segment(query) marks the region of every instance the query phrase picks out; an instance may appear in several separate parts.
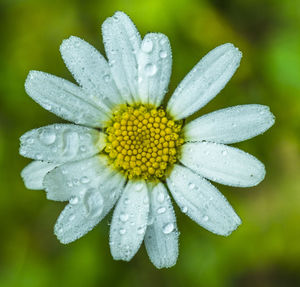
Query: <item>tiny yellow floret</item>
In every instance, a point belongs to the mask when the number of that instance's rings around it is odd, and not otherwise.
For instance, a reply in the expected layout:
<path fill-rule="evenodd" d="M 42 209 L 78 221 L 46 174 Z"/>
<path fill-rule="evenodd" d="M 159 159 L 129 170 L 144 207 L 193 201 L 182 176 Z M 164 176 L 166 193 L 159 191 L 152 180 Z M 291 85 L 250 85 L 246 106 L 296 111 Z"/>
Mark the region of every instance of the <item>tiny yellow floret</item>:
<path fill-rule="evenodd" d="M 180 151 L 180 147 L 184 142 L 181 123 L 175 121 L 170 118 L 163 108 L 158 108 L 148 105 L 139 105 L 133 106 L 123 105 L 114 111 L 112 117 L 111 121 L 106 129 L 107 137 L 107 141 L 105 151 L 113 166 L 124 174 L 130 179 L 136 179 L 159 180 L 163 179 L 170 170 L 174 163 L 177 162 Z"/>

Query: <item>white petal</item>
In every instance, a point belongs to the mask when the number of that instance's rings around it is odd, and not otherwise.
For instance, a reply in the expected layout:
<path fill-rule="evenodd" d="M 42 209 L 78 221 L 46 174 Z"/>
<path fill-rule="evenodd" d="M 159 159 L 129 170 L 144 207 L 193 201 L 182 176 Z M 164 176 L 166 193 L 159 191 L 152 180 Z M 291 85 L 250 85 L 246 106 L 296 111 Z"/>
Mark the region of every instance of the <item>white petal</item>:
<path fill-rule="evenodd" d="M 45 126 L 40 128 L 31 130 L 21 136 L 20 141 L 21 142 L 20 149 L 20 154 L 33 159 L 59 163 L 65 163 L 63 162 L 78 160 L 89 157 L 101 151 L 105 145 L 105 135 L 102 133 L 90 128 L 68 124 L 55 124 L 53 125 Z"/>
<path fill-rule="evenodd" d="M 84 235 L 103 219 L 111 209 L 122 192 L 125 179 L 123 178 L 120 182 L 120 174 L 102 181 L 97 187 L 85 190 L 83 195 L 71 199 L 69 204 L 65 208 L 60 215 L 56 223 L 54 231 L 60 242 L 66 244 L 76 240 Z"/>
<path fill-rule="evenodd" d="M 251 155 L 236 148 L 235 148 L 220 144 L 205 142 L 198 142 L 196 143 L 187 143 L 182 146 L 180 161 L 186 166 L 192 169 L 204 177 L 216 182 L 226 185 L 242 187 L 246 187 L 255 186 L 263 180 L 265 176 L 265 169 L 263 164 Z"/>
<path fill-rule="evenodd" d="M 129 181 L 126 186 L 124 191 L 119 200 L 114 211 L 110 231 L 110 245 L 111 253 L 114 259 L 128 261 L 136 254 L 144 238 L 145 232 L 146 231 L 149 208 L 149 200 L 147 188 L 145 182 Z"/>
<path fill-rule="evenodd" d="M 168 39 L 165 35 L 158 33 L 150 33 L 145 36 L 141 45 L 141 49 L 138 58 L 138 70 L 139 76 L 138 80 L 139 86 L 139 95 L 142 103 L 147 103 L 152 104 L 156 106 L 160 105 L 167 90 L 171 74 L 172 66 L 172 56 L 170 44 Z"/>
<path fill-rule="evenodd" d="M 55 163 L 51 163 L 39 161 L 33 161 L 29 164 L 22 170 L 21 175 L 25 184 L 26 188 L 34 190 L 40 190 L 44 188 L 43 185 L 43 180 L 46 174 L 52 170 L 60 164 Z"/>
<path fill-rule="evenodd" d="M 69 200 L 73 196 L 78 196 L 86 190 L 92 188 L 99 187 L 100 183 L 104 182 L 106 179 L 110 179 L 114 174 L 114 173 L 108 165 L 107 160 L 103 155 L 99 155 L 83 160 L 64 164 L 58 167 L 46 175 L 44 181 L 44 186 L 47 193 L 47 198 L 52 200 L 63 201 Z M 121 176 L 118 172 L 117 174 Z"/>
<path fill-rule="evenodd" d="M 97 107 L 90 98 L 89 100 L 89 95 L 79 87 L 61 78 L 43 72 L 35 71 L 30 71 L 25 83 L 25 87 L 27 94 L 44 108 L 64 119 L 79 124 L 95 127 L 99 127 L 104 126 L 109 119 L 108 112 L 104 106 L 100 109 L 98 105 Z"/>
<path fill-rule="evenodd" d="M 210 183 L 205 179 L 186 168 L 178 165 L 175 165 L 169 178 L 167 178 L 167 184 L 175 200 L 183 212 L 187 214 L 190 218 L 203 227 L 212 232 L 221 235 L 227 236 L 241 224 L 241 220 L 237 215 L 224 196 Z"/>
<path fill-rule="evenodd" d="M 114 105 L 120 104 L 122 100 L 117 88 L 112 78 L 109 65 L 105 59 L 92 45 L 77 37 L 72 36 L 68 39 L 64 40 L 60 47 L 60 51 L 66 65 L 76 80 L 89 94 L 98 107 L 98 103 L 103 103 L 107 106 L 112 107 L 112 103 Z"/>
<path fill-rule="evenodd" d="M 253 105 L 243 105 L 231 107 L 213 112 L 205 115 L 191 122 L 185 126 L 184 131 L 186 141 L 207 141 L 221 143 L 236 143 L 256 136 L 266 131 L 274 124 L 275 120 L 274 115 L 270 112 L 269 107 L 261 105 Z"/>
<path fill-rule="evenodd" d="M 150 198 L 150 210 L 149 214 L 148 225 L 145 236 L 145 244 L 147 252 L 152 263 L 158 268 L 170 267 L 176 264 L 178 256 L 178 234 L 175 214 L 173 208 L 170 198 L 165 187 L 162 183 L 158 183 L 152 190 L 149 190 Z"/>
<path fill-rule="evenodd" d="M 141 39 L 140 35 L 130 18 L 124 12 L 117 12 L 111 17 L 106 19 L 102 26 L 102 31 L 105 50 L 111 67 L 111 73 L 123 99 L 128 103 L 131 104 L 138 99 L 138 86 L 137 55 L 140 49 Z"/>
<path fill-rule="evenodd" d="M 185 118 L 198 110 L 206 104 L 219 93 L 230 79 L 238 67 L 242 56 L 241 52 L 231 44 L 227 43 L 216 48 L 211 51 L 204 57 L 197 64 L 179 85 L 170 99 L 167 108 L 168 112 L 177 120 Z"/>

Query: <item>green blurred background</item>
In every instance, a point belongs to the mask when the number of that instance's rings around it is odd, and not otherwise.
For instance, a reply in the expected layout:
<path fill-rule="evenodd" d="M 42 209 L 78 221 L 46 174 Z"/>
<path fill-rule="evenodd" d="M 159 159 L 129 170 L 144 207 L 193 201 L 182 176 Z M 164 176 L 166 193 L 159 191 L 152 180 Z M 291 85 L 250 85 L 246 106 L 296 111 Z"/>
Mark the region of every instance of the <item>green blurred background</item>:
<path fill-rule="evenodd" d="M 0 287 L 71 286 L 241 286 L 300 286 L 300 229 L 299 225 L 300 213 L 300 24 L 300 0 L 294 0 L 227 0 L 199 1 L 193 0 L 100 0 L 96 1 L 46 0 L 0 0 L 0 178 L 0 221 L 1 225 L 0 248 Z M 143 35 L 152 31 L 165 33 L 170 39 L 173 52 L 173 71 L 170 88 L 170 94 L 182 78 L 209 50 L 222 43 L 231 42 L 238 46 L 244 54 L 240 68 L 224 90 L 198 114 L 202 114 L 232 105 L 253 103 L 269 105 L 276 116 L 276 124 L 262 136 L 236 145 L 258 157 L 266 164 L 267 178 L 257 187 L 246 189 L 218 186 L 222 193 L 227 197 L 243 220 L 243 224 L 228 239 L 214 235 L 198 226 L 176 208 L 180 237 L 180 253 L 177 265 L 171 269 L 157 270 L 151 264 L 143 247 L 130 263 L 114 261 L 110 255 L 108 239 L 110 215 L 93 230 L 78 241 L 67 246 L 60 244 L 53 234 L 53 226 L 64 204 L 46 200 L 44 191 L 26 190 L 19 175 L 22 168 L 30 161 L 18 155 L 19 136 L 30 129 L 61 121 L 55 116 L 44 110 L 28 97 L 24 90 L 24 81 L 30 69 L 42 70 L 73 81 L 59 54 L 59 46 L 62 40 L 72 35 L 82 37 L 103 52 L 100 27 L 105 18 L 112 15 L 118 9 L 129 14 Z"/>

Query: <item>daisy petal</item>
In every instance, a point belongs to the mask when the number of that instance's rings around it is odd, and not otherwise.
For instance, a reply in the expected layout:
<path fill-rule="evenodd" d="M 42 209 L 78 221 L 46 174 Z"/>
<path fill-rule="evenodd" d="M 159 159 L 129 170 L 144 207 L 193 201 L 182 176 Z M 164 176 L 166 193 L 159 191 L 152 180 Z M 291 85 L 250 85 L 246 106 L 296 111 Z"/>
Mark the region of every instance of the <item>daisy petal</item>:
<path fill-rule="evenodd" d="M 43 185 L 43 180 L 46 174 L 52 170 L 60 164 L 55 163 L 51 163 L 39 161 L 33 161 L 24 168 L 21 173 L 21 178 L 22 176 L 26 188 L 34 190 L 40 190 L 44 188 Z"/>
<path fill-rule="evenodd" d="M 270 112 L 269 107 L 261 105 L 251 104 L 253 105 L 243 105 L 231 107 L 213 112 L 205 115 L 187 124 L 184 129 L 185 137 L 186 141 L 204 141 L 202 140 L 213 142 L 230 144 L 246 140 L 256 136 L 268 130 L 275 122 L 274 115 Z"/>
<path fill-rule="evenodd" d="M 178 165 L 175 165 L 169 178 L 167 178 L 167 184 L 175 200 L 183 212 L 187 214 L 194 221 L 206 229 L 216 234 L 227 236 L 238 227 L 242 222 L 226 199 L 213 185 L 203 178 L 186 168 Z"/>
<path fill-rule="evenodd" d="M 88 176 L 93 176 L 97 173 L 91 170 L 91 163 L 89 167 L 84 162 L 80 168 L 77 164 L 78 170 L 77 173 L 73 165 L 74 176 L 73 179 L 78 178 L 80 171 L 82 176 L 79 183 L 73 180 L 73 190 L 67 190 L 64 188 L 67 184 L 61 187 L 61 192 L 69 195 L 76 192 L 78 194 L 72 196 L 69 203 L 60 215 L 55 226 L 55 233 L 60 241 L 65 244 L 73 241 L 81 237 L 89 231 L 104 218 L 114 205 L 123 190 L 125 179 L 124 177 L 117 173 L 109 172 L 108 167 L 103 167 L 103 172 L 94 177 L 91 180 Z M 72 172 L 72 168 L 65 167 L 64 173 Z M 96 158 L 94 158 L 94 168 L 98 168 L 96 166 Z M 85 171 L 85 167 L 89 169 L 89 173 Z M 102 165 L 99 160 L 98 158 L 98 165 Z M 99 172 L 99 168 L 95 170 Z"/>
<path fill-rule="evenodd" d="M 50 172 L 46 175 L 43 184 L 45 189 L 47 193 L 47 198 L 51 200 L 61 201 L 65 201 L 70 200 L 70 198 L 74 196 L 78 196 L 87 189 L 96 187 L 103 183 L 106 179 L 108 180 L 113 177 L 114 174 L 108 166 L 106 158 L 103 156 L 97 155 L 97 156 L 79 161 L 72 162 L 64 164 L 56 168 Z M 119 177 L 121 175 L 118 173 Z"/>
<path fill-rule="evenodd" d="M 122 100 L 112 78 L 109 65 L 103 56 L 91 45 L 85 41 L 72 35 L 69 39 L 64 40 L 60 47 L 60 51 L 63 59 L 66 65 L 76 80 L 93 98 L 96 105 L 99 103 L 103 103 L 107 106 L 112 107 L 112 103 L 114 105 L 120 104 Z"/>
<path fill-rule="evenodd" d="M 199 62 L 183 80 L 179 85 L 170 99 L 167 108 L 168 112 L 177 120 L 185 118 L 192 114 L 208 103 L 213 98 L 221 91 L 239 66 L 242 55 L 240 51 L 230 43 L 227 43 L 216 48 L 211 51 L 199 61 Z"/>
<path fill-rule="evenodd" d="M 187 143 L 182 146 L 180 161 L 186 166 L 208 179 L 225 185 L 241 187 L 246 187 L 255 186 L 263 180 L 265 176 L 265 170 L 264 165 L 253 156 L 236 148 L 235 148 L 220 144 L 205 142 L 198 142 L 196 143 Z"/>
<path fill-rule="evenodd" d="M 150 192 L 150 210 L 149 214 L 148 225 L 145 236 L 145 244 L 147 252 L 152 263 L 158 268 L 171 267 L 176 264 L 178 256 L 178 235 L 175 215 L 171 201 L 166 189 L 162 183 L 158 183 Z"/>
<path fill-rule="evenodd" d="M 134 100 L 138 100 L 138 88 L 137 81 L 138 77 L 137 66 L 137 55 L 140 49 L 141 39 L 140 35 L 130 18 L 124 12 L 117 12 L 111 17 L 105 20 L 102 26 L 102 31 L 105 50 L 111 67 L 111 72 L 115 82 L 123 98 L 127 103 L 132 104 Z"/>
<path fill-rule="evenodd" d="M 144 181 L 136 182 L 129 181 L 114 210 L 110 231 L 110 245 L 111 253 L 114 259 L 128 261 L 136 254 L 144 238 L 145 232 L 146 231 L 149 208 L 149 202 L 147 186 Z"/>
<path fill-rule="evenodd" d="M 94 105 L 93 101 L 89 99 L 88 95 L 79 87 L 68 81 L 47 73 L 36 71 L 30 71 L 25 83 L 25 88 L 28 95 L 45 109 L 50 111 L 63 119 L 79 124 L 95 127 L 101 127 L 110 119 L 104 106 L 100 108 Z"/>
<path fill-rule="evenodd" d="M 58 163 L 83 159 L 91 156 L 101 151 L 105 145 L 105 135 L 102 133 L 90 128 L 69 124 L 55 124 L 31 130 L 20 137 L 20 153 L 22 156 L 44 161 Z"/>
<path fill-rule="evenodd" d="M 139 89 L 139 95 L 142 103 L 147 103 L 152 104 L 156 106 L 160 105 L 167 90 L 171 74 L 172 62 L 172 56 L 170 44 L 168 39 L 165 35 L 158 33 L 150 33 L 145 36 L 141 45 L 141 49 L 138 57 Z"/>

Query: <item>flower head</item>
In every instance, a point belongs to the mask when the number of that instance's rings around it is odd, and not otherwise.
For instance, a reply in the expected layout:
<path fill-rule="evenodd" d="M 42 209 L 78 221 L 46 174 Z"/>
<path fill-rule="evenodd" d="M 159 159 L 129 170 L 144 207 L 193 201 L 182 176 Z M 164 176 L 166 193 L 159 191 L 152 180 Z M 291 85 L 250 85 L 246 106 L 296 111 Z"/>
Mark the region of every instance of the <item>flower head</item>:
<path fill-rule="evenodd" d="M 21 137 L 20 154 L 35 160 L 21 171 L 25 184 L 29 189 L 46 189 L 47 199 L 69 202 L 60 215 L 55 226 L 55 234 L 62 243 L 69 243 L 83 236 L 102 220 L 115 205 L 110 230 L 110 247 L 113 258 L 128 261 L 136 254 L 143 240 L 151 261 L 158 268 L 174 266 L 178 256 L 178 230 L 169 192 L 184 213 L 204 228 L 216 234 L 227 236 L 240 225 L 241 220 L 221 193 L 208 180 L 227 185 L 242 187 L 254 186 L 263 180 L 265 173 L 264 165 L 252 156 L 236 148 L 225 145 L 246 140 L 264 132 L 274 124 L 274 118 L 268 107 L 260 105 L 244 105 L 232 107 L 207 114 L 186 124 L 183 120 L 205 105 L 223 89 L 238 67 L 242 56 L 240 51 L 231 44 L 221 45 L 207 54 L 180 83 L 165 108 L 162 103 L 167 90 L 171 73 L 172 56 L 169 42 L 165 34 L 149 33 L 142 39 L 136 28 L 127 15 L 119 11 L 103 23 L 102 28 L 105 49 L 108 61 L 94 48 L 86 42 L 73 36 L 63 42 L 60 48 L 63 59 L 79 86 L 58 77 L 38 71 L 30 71 L 25 84 L 26 92 L 41 106 L 73 124 L 54 124 L 29 131 Z"/>

